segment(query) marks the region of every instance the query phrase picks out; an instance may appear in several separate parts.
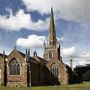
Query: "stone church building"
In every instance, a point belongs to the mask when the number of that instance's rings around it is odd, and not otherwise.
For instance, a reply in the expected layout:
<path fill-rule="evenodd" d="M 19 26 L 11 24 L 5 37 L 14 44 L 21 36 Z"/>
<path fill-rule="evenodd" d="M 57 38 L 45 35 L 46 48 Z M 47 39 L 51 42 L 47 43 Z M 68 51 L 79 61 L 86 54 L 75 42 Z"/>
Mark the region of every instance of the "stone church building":
<path fill-rule="evenodd" d="M 3 54 L 0 54 L 0 84 L 6 86 L 23 86 L 40 85 L 59 85 L 68 84 L 69 82 L 70 75 L 69 74 L 69 69 L 70 69 L 67 65 L 63 63 L 62 58 L 60 54 L 60 45 L 57 40 L 56 37 L 55 27 L 54 20 L 53 9 L 51 9 L 50 24 L 50 26 L 48 36 L 48 42 L 47 46 L 44 42 L 44 53 L 43 58 L 42 58 L 38 56 L 36 50 L 31 58 L 30 54 L 30 50 L 28 49 L 27 48 L 25 53 L 19 52 L 16 48 L 8 55 L 5 54 L 5 51 L 3 51 Z"/>

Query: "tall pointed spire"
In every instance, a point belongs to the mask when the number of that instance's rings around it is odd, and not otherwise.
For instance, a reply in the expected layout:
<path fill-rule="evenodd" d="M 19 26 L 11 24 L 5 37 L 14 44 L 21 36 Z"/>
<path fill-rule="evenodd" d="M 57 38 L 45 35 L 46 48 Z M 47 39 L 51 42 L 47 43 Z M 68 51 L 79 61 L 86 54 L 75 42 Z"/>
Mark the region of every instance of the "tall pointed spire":
<path fill-rule="evenodd" d="M 50 25 L 48 38 L 48 42 L 49 46 L 56 46 L 56 41 L 57 43 L 56 38 L 55 26 L 54 21 L 53 8 L 51 8 L 51 12 L 50 21 Z"/>
<path fill-rule="evenodd" d="M 56 33 L 55 29 L 54 18 L 53 8 L 51 8 L 50 22 L 50 24 L 48 36 L 48 42 L 46 46 L 46 48 L 44 52 L 44 56 L 43 54 L 44 59 L 49 60 L 53 59 L 54 60 L 58 60 L 62 61 L 60 54 L 60 44 L 58 44 L 56 37 Z M 51 54 L 51 58 L 50 56 Z M 45 47 L 45 44 L 44 45 Z"/>
<path fill-rule="evenodd" d="M 54 30 L 55 29 L 54 22 L 53 10 L 53 8 L 51 8 L 51 12 L 50 23 L 50 30 Z"/>

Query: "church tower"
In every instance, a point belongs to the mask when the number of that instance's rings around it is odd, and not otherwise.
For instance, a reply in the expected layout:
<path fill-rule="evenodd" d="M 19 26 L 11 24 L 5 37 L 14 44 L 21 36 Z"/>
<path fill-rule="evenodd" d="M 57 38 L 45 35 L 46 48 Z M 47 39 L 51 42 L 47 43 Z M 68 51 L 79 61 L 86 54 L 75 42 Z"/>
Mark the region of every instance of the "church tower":
<path fill-rule="evenodd" d="M 43 55 L 44 59 L 51 60 L 52 58 L 56 60 L 56 59 L 59 60 L 60 60 L 60 43 L 59 45 L 57 41 L 55 28 L 54 19 L 53 8 L 51 8 L 51 12 L 50 21 L 50 25 L 48 34 L 48 38 L 47 45 L 46 45 L 44 41 L 44 45 L 45 46 L 44 57 Z"/>

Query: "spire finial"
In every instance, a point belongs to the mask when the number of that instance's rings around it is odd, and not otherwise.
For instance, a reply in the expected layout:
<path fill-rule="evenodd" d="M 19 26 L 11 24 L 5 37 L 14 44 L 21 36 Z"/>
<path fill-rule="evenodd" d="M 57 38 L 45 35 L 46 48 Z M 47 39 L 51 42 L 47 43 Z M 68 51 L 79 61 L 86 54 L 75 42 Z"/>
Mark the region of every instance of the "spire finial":
<path fill-rule="evenodd" d="M 46 44 L 44 39 L 44 47 L 46 50 Z"/>
<path fill-rule="evenodd" d="M 3 56 L 5 62 L 5 50 L 3 50 Z"/>
<path fill-rule="evenodd" d="M 51 14 L 53 14 L 53 7 L 51 5 Z"/>
<path fill-rule="evenodd" d="M 30 49 L 28 49 L 28 56 L 30 56 Z"/>
<path fill-rule="evenodd" d="M 3 50 L 3 55 L 5 55 L 5 50 Z"/>
<path fill-rule="evenodd" d="M 37 52 L 35 50 L 33 54 L 35 56 L 37 56 Z"/>

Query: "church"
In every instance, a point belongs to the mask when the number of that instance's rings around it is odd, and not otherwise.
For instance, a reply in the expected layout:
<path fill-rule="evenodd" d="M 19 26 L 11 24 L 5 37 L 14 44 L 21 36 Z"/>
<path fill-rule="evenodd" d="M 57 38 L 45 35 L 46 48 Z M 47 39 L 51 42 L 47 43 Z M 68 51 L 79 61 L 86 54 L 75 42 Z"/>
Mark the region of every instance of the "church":
<path fill-rule="evenodd" d="M 47 45 L 44 41 L 44 51 L 43 58 L 42 58 L 38 56 L 36 51 L 34 52 L 32 58 L 30 55 L 30 50 L 28 49 L 26 49 L 25 53 L 21 52 L 15 48 L 14 49 L 9 55 L 6 55 L 4 50 L 2 54 L 0 54 L 0 84 L 6 86 L 17 86 L 15 87 L 21 86 L 25 86 L 48 85 L 60 85 L 69 84 L 70 75 L 69 72 L 70 69 L 69 66 L 63 63 L 62 58 L 60 52 L 60 45 L 57 40 L 56 35 L 55 26 L 54 21 L 53 8 L 51 8 L 50 25 L 48 33 L 48 38 Z"/>

